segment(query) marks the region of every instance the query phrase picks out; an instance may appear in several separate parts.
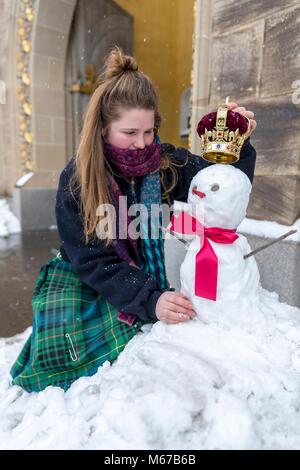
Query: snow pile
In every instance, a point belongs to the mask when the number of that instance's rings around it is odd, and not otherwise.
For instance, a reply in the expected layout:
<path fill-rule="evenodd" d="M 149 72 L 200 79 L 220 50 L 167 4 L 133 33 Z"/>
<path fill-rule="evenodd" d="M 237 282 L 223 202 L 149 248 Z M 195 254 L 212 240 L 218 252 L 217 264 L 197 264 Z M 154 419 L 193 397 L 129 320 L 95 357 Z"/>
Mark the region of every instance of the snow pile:
<path fill-rule="evenodd" d="M 195 259 L 199 245 L 197 240 L 192 241 L 181 269 L 182 288 L 192 300 L 199 316 L 193 320 L 173 326 L 158 322 L 152 327 L 148 324 L 130 342 L 113 365 L 105 363 L 93 377 L 81 378 L 65 393 L 60 388 L 48 387 L 44 392 L 28 394 L 18 387 L 10 385 L 9 369 L 17 356 L 29 333 L 0 342 L 0 447 L 4 449 L 182 449 L 300 449 L 300 309 L 279 302 L 277 294 L 268 292 L 261 287 L 255 258 L 242 258 L 250 249 L 246 237 L 242 236 L 231 245 L 210 242 L 218 257 L 218 288 L 216 301 L 193 297 L 195 274 Z M 201 171 L 193 182 L 204 200 L 206 225 L 212 227 L 235 228 L 243 219 L 251 189 L 245 175 L 233 167 L 214 166 Z M 189 193 L 190 203 L 199 202 Z"/>
<path fill-rule="evenodd" d="M 21 231 L 20 224 L 18 220 L 12 213 L 9 208 L 7 201 L 4 199 L 0 199 L 0 237 L 6 237 L 13 233 L 18 233 Z"/>
<path fill-rule="evenodd" d="M 0 448 L 7 449 L 225 449 L 300 449 L 300 422 L 299 418 L 300 398 L 300 310 L 278 301 L 277 295 L 261 289 L 259 307 L 266 324 L 253 334 L 251 315 L 243 328 L 214 323 L 206 324 L 197 319 L 179 325 L 168 325 L 158 322 L 152 328 L 148 326 L 131 341 L 112 366 L 107 363 L 93 377 L 81 378 L 65 393 L 60 388 L 48 387 L 44 392 L 28 394 L 18 387 L 10 387 L 9 368 L 16 357 L 29 332 L 0 343 Z"/>

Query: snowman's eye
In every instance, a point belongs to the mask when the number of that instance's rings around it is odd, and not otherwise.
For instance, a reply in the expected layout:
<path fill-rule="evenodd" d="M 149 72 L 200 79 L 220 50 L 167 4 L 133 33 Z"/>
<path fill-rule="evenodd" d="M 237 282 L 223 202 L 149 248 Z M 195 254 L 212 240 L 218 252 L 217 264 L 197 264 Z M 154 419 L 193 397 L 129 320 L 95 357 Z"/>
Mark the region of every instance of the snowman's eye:
<path fill-rule="evenodd" d="M 214 192 L 219 190 L 219 188 L 220 188 L 218 184 L 213 184 L 210 189 L 212 190 L 210 191 L 214 191 Z"/>

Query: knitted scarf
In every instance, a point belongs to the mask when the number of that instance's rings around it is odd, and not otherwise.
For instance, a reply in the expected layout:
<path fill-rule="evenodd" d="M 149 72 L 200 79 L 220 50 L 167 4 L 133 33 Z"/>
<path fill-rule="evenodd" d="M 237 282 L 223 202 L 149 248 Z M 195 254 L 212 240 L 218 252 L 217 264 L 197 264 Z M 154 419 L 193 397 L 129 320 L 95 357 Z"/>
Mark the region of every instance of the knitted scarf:
<path fill-rule="evenodd" d="M 164 243 L 161 230 L 159 228 L 162 224 L 162 213 L 153 214 L 150 207 L 154 204 L 158 207 L 161 203 L 161 192 L 159 172 L 157 171 L 161 160 L 161 148 L 157 137 L 152 143 L 143 149 L 122 149 L 111 145 L 103 140 L 103 145 L 105 156 L 109 164 L 119 175 L 133 177 L 138 176 L 142 176 L 141 186 L 140 205 L 147 208 L 147 213 L 141 209 L 140 216 L 140 229 L 141 237 L 139 250 L 137 240 L 133 239 L 128 232 L 128 226 L 132 220 L 128 215 L 127 210 L 121 209 L 119 203 L 119 197 L 123 195 L 115 179 L 109 174 L 110 190 L 117 217 L 116 238 L 114 242 L 115 249 L 119 256 L 124 260 L 148 273 L 158 281 L 161 289 L 167 289 L 169 286 L 166 275 L 164 257 Z M 122 216 L 122 222 L 127 229 L 127 239 L 123 239 L 119 237 L 119 217 Z M 137 196 L 133 185 L 131 183 L 130 187 L 133 204 L 138 204 Z M 135 260 L 130 253 L 135 252 Z"/>

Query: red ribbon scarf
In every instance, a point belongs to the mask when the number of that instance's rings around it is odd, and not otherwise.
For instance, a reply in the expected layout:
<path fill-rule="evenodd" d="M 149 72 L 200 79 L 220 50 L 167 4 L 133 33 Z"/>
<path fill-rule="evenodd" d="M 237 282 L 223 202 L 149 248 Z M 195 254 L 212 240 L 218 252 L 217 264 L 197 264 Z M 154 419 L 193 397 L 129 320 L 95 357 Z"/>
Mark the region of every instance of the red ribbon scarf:
<path fill-rule="evenodd" d="M 225 229 L 217 227 L 212 227 L 208 228 L 204 226 L 197 219 L 186 212 L 182 211 L 181 213 L 172 216 L 170 230 L 178 233 L 191 235 L 194 234 L 200 237 L 200 240 L 203 235 L 203 243 L 196 256 L 195 285 L 195 295 L 201 297 L 216 301 L 218 272 L 218 259 L 209 241 L 209 239 L 216 243 L 231 244 L 240 237 L 236 234 L 236 229 Z"/>

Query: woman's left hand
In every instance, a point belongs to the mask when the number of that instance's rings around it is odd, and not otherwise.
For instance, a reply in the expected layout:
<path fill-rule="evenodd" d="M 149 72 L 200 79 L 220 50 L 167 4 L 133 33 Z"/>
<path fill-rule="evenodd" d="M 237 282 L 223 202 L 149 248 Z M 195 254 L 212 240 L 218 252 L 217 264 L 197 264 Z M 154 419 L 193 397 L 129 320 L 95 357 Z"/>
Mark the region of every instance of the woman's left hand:
<path fill-rule="evenodd" d="M 244 107 L 238 106 L 238 104 L 233 102 L 229 102 L 227 105 L 229 109 L 235 112 L 239 112 L 241 114 L 245 116 L 249 119 L 250 123 L 250 131 L 249 135 L 251 135 L 257 125 L 257 123 L 254 119 L 254 114 L 252 111 L 248 110 Z"/>

